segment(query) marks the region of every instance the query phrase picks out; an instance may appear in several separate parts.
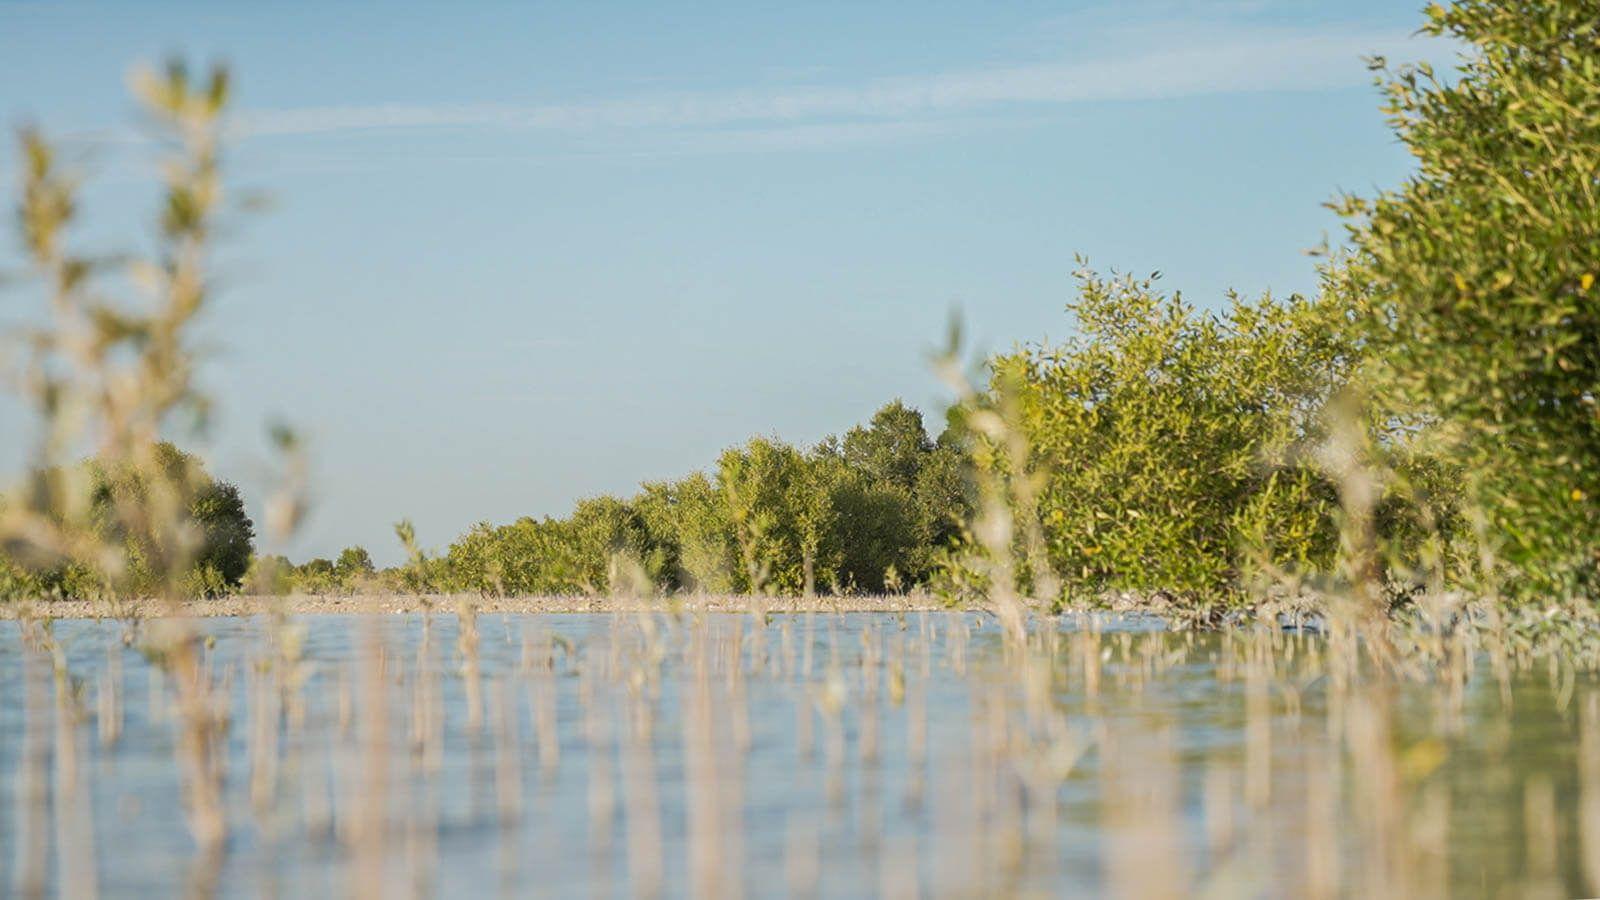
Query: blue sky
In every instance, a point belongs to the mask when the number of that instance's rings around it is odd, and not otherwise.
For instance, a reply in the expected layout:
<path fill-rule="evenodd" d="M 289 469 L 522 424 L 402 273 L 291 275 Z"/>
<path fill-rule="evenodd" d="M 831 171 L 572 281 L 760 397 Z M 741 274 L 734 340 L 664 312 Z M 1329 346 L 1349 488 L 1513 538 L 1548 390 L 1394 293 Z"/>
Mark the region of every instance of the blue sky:
<path fill-rule="evenodd" d="M 90 3 L 0 0 L 0 114 L 7 126 L 32 121 L 67 140 L 86 175 L 84 246 L 133 250 L 148 245 L 152 166 L 123 85 L 131 65 L 171 54 L 229 61 L 238 79 L 229 183 L 269 194 L 270 210 L 233 222 L 218 260 L 224 288 L 205 328 L 211 355 L 203 379 L 223 411 L 204 450 L 215 469 L 260 499 L 268 463 L 262 423 L 280 416 L 310 438 L 318 508 L 289 551 L 298 557 L 361 542 L 382 562 L 397 558 L 390 523 L 411 516 L 424 543 L 441 546 L 473 522 L 564 512 L 576 498 L 686 473 L 755 432 L 803 443 L 850 426 L 896 395 L 933 413 L 943 398 L 925 363 L 956 308 L 981 350 L 1065 335 L 1075 252 L 1102 268 L 1164 272 L 1164 284 L 1208 305 L 1226 291 L 1290 293 L 1315 287 L 1314 261 L 1303 253 L 1339 227 L 1320 205 L 1341 190 L 1367 192 L 1405 177 L 1408 158 L 1384 126 L 1362 54 L 1441 59 L 1441 50 L 1411 36 L 1421 17 L 1411 3 L 1284 0 L 1125 0 L 1115 3 L 448 3 Z M 31 424 L 12 401 L 0 401 L 0 469 L 20 466 Z M 6 317 L 44 301 L 24 286 L 0 293 Z M 10 206 L 16 154 L 0 149 Z"/>

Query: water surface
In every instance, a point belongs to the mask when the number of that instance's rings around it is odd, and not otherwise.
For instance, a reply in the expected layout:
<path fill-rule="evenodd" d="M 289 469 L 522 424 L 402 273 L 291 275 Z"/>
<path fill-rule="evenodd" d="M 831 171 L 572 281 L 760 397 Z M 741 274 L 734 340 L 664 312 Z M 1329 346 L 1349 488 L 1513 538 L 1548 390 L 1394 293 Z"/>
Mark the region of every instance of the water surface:
<path fill-rule="evenodd" d="M 183 817 L 172 693 L 123 622 L 76 620 L 53 623 L 81 713 L 75 729 L 87 806 L 75 819 L 53 774 L 62 763 L 50 658 L 24 648 L 17 623 L 0 623 L 0 861 L 12 890 L 33 866 L 53 892 L 90 856 L 103 896 L 168 897 L 191 891 L 231 896 L 304 897 L 353 893 L 380 877 L 388 894 L 544 896 L 731 893 L 768 897 L 813 889 L 829 895 L 1097 894 L 1175 878 L 1186 890 L 1267 895 L 1298 892 L 1325 836 L 1307 806 L 1332 791 L 1336 891 L 1359 894 L 1369 850 L 1340 836 L 1375 827 L 1413 832 L 1444 828 L 1435 886 L 1444 895 L 1583 892 L 1577 715 L 1594 684 L 1536 670 L 1515 676 L 1508 699 L 1486 672 L 1475 675 L 1456 704 L 1439 682 L 1406 681 L 1385 694 L 1381 757 L 1365 758 L 1346 733 L 1348 706 L 1313 663 L 1321 637 L 1281 638 L 1271 682 L 1241 672 L 1233 637 L 1168 634 L 1147 618 L 1109 620 L 1095 643 L 1099 686 L 1091 690 L 1074 620 L 1049 623 L 1067 634 L 1043 665 L 1054 734 L 1030 733 L 1027 684 L 1004 659 L 993 620 L 974 613 L 854 614 L 682 619 L 594 614 L 479 615 L 475 680 L 453 615 L 303 618 L 304 716 L 252 716 L 268 671 L 268 618 L 201 619 L 211 669 L 232 713 L 225 744 L 228 844 L 220 858 L 198 860 Z M 1046 745 L 1065 748 L 1048 819 L 1030 779 Z M 97 717 L 102 692 L 120 698 L 120 736 L 105 743 Z M 1399 823 L 1373 822 L 1379 776 L 1392 779 Z M 558 760 L 541 743 L 539 705 L 550 701 Z M 428 696 L 419 684 L 437 689 L 438 725 L 416 724 Z M 362 653 L 383 647 L 380 690 Z M 695 851 L 710 846 L 717 866 L 695 869 Z M 386 721 L 372 725 L 373 696 L 384 696 Z M 418 749 L 418 730 L 438 734 L 438 747 Z M 377 836 L 359 830 L 375 814 L 385 824 Z M 363 846 L 381 870 L 360 867 Z M 277 737 L 263 750 L 260 721 Z M 384 803 L 362 805 L 377 785 Z"/>

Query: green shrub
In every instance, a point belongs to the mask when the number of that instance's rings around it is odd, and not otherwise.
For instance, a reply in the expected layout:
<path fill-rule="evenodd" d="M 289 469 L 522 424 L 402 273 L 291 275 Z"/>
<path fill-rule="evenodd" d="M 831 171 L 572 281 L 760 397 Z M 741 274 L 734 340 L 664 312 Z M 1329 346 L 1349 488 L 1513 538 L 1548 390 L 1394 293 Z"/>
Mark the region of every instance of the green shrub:
<path fill-rule="evenodd" d="M 284 596 L 294 592 L 293 577 L 295 567 L 289 559 L 280 555 L 265 555 L 254 557 L 244 579 L 244 592 L 253 594 L 267 596 Z"/>
<path fill-rule="evenodd" d="M 227 482 L 210 481 L 195 497 L 190 510 L 191 520 L 203 530 L 204 535 L 194 568 L 205 573 L 204 590 L 190 591 L 190 596 L 212 596 L 234 590 L 240 587 L 249 568 L 253 553 L 254 529 L 237 486 Z"/>
<path fill-rule="evenodd" d="M 914 578 L 921 562 L 924 536 L 914 499 L 909 491 L 880 484 L 858 473 L 850 473 L 838 482 L 830 498 L 836 514 L 832 537 L 833 545 L 837 547 L 837 566 L 832 581 L 837 591 L 882 592 L 889 588 L 891 581 Z"/>
<path fill-rule="evenodd" d="M 577 584 L 586 592 L 597 593 L 612 589 L 616 564 L 622 560 L 644 571 L 647 578 L 658 585 L 665 576 L 665 563 L 673 555 L 660 547 L 661 541 L 650 532 L 643 517 L 633 503 L 610 497 L 596 497 L 580 501 L 564 524 L 570 531 L 577 574 Z"/>
<path fill-rule="evenodd" d="M 1021 428 L 1044 480 L 1037 502 L 1050 564 L 1071 589 L 1093 593 L 1108 590 L 1166 591 L 1193 596 L 1236 596 L 1260 559 L 1301 571 L 1318 571 L 1330 566 L 1337 544 L 1333 487 L 1297 450 L 1318 441 L 1320 411 L 1345 379 L 1351 351 L 1331 325 L 1338 308 L 1296 296 L 1282 302 L 1267 297 L 1251 302 L 1235 297 L 1219 315 L 1197 310 L 1177 296 L 1158 293 L 1153 280 L 1082 273 L 1078 298 L 1069 305 L 1078 333 L 1061 346 L 1032 346 L 991 361 L 996 391 L 1007 381 L 1016 391 Z"/>
<path fill-rule="evenodd" d="M 592 571 L 601 562 L 580 560 L 571 527 L 559 521 L 550 519 L 538 520 L 525 517 L 509 525 L 497 527 L 482 522 L 452 544 L 444 558 L 447 583 L 438 587 L 501 594 L 577 594 L 593 588 L 584 578 L 585 569 Z"/>

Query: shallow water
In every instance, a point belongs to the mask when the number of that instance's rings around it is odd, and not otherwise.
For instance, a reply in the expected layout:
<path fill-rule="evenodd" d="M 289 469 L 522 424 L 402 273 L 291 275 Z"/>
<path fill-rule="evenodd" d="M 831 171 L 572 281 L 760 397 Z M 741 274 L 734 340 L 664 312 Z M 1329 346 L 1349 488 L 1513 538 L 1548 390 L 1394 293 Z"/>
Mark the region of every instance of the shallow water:
<path fill-rule="evenodd" d="M 920 895 L 1145 893 L 1175 884 L 1179 893 L 1300 894 L 1321 842 L 1333 848 L 1335 893 L 1362 894 L 1372 850 L 1350 837 L 1364 827 L 1409 834 L 1442 827 L 1441 858 L 1414 861 L 1439 895 L 1568 895 L 1584 892 L 1578 716 L 1595 684 L 1535 670 L 1514 677 L 1508 708 L 1499 684 L 1480 672 L 1453 705 L 1438 682 L 1403 682 L 1384 696 L 1382 755 L 1363 758 L 1332 726 L 1351 719 L 1325 673 L 1301 667 L 1321 645 L 1314 635 L 1282 640 L 1272 682 L 1241 674 L 1232 637 L 1166 634 L 1146 618 L 1103 622 L 1098 691 L 1083 680 L 1086 662 L 1065 642 L 1048 656 L 1048 702 L 1062 728 L 1049 743 L 1070 748 L 1049 819 L 1026 782 L 1026 727 L 998 723 L 1023 708 L 1023 685 L 1004 664 L 993 620 L 976 614 L 913 613 L 751 617 L 651 618 L 652 645 L 633 616 L 590 614 L 478 616 L 481 724 L 474 728 L 455 615 L 305 618 L 305 721 L 270 716 L 277 747 L 263 751 L 251 711 L 269 629 L 267 618 L 201 620 L 213 674 L 231 700 L 225 770 L 229 842 L 220 858 L 197 859 L 183 816 L 170 691 L 119 622 L 71 620 L 53 624 L 84 713 L 75 728 L 88 807 L 77 819 L 52 776 L 61 753 L 49 656 L 25 649 L 17 623 L 0 622 L 0 891 L 20 891 L 36 873 L 48 892 L 87 885 L 107 896 L 326 896 L 331 894 L 625 896 L 659 887 L 666 896 L 729 894 Z M 438 754 L 413 750 L 419 685 L 438 685 Z M 372 726 L 368 666 L 360 650 L 382 644 L 386 724 Z M 541 759 L 538 706 L 548 683 L 560 760 Z M 98 694 L 120 696 L 122 732 L 113 744 L 99 739 Z M 265 754 L 277 767 L 265 793 L 250 791 Z M 1319 787 L 1333 791 L 1333 820 L 1318 830 Z M 649 737 L 629 739 L 642 707 L 650 712 Z M 647 645 L 663 653 L 658 666 L 640 658 Z M 359 830 L 373 816 L 386 824 L 378 833 Z M 362 795 L 382 788 L 378 812 Z M 695 869 L 697 848 L 714 861 Z M 365 741 L 386 734 L 383 753 Z"/>

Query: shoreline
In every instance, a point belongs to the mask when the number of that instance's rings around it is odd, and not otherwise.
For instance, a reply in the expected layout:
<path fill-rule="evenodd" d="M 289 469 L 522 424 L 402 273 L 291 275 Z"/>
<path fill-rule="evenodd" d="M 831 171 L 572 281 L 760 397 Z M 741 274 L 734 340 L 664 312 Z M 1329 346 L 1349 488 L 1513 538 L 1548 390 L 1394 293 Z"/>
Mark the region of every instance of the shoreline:
<path fill-rule="evenodd" d="M 246 617 L 275 614 L 302 616 L 368 614 L 454 613 L 464 601 L 480 614 L 524 613 L 528 614 L 674 612 L 756 613 L 912 612 L 978 609 L 969 605 L 954 606 L 932 595 L 880 595 L 808 598 L 789 596 L 709 595 L 645 598 L 577 596 L 517 596 L 499 597 L 464 594 L 378 594 L 280 596 L 243 595 L 181 602 L 175 612 L 186 617 Z M 0 604 L 0 620 L 15 620 L 25 612 L 40 619 L 140 619 L 169 617 L 175 611 L 168 602 L 152 599 L 128 600 L 53 600 Z"/>

